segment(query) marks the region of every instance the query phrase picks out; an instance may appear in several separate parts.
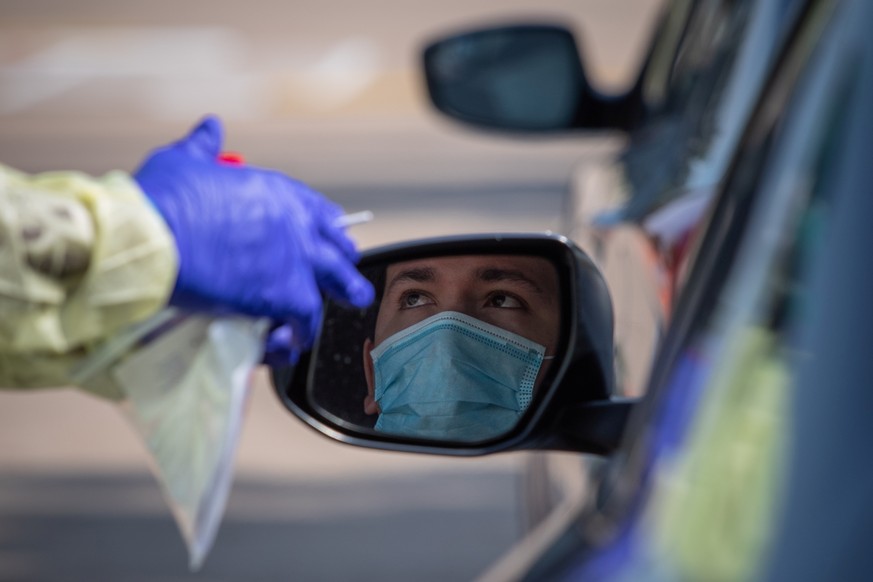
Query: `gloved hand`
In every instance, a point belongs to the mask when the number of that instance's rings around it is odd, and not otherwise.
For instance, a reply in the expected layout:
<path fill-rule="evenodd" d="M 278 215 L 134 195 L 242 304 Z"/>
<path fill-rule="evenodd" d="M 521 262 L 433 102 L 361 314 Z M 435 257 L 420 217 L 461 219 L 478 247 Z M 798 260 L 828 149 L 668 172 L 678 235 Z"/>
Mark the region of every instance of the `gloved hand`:
<path fill-rule="evenodd" d="M 223 164 L 217 159 L 222 149 L 222 125 L 217 118 L 207 117 L 184 139 L 154 151 L 133 177 L 166 221 L 175 238 L 180 261 L 179 273 L 169 304 L 191 311 L 214 313 L 233 313 L 270 318 L 276 322 L 290 324 L 293 334 L 286 329 L 268 343 L 275 348 L 280 340 L 293 336 L 293 347 L 299 349 L 310 345 L 316 333 L 321 311 L 320 288 L 336 299 L 364 308 L 375 298 L 372 286 L 353 266 L 359 259 L 353 243 L 334 222 L 343 210 L 303 184 L 273 170 Z"/>

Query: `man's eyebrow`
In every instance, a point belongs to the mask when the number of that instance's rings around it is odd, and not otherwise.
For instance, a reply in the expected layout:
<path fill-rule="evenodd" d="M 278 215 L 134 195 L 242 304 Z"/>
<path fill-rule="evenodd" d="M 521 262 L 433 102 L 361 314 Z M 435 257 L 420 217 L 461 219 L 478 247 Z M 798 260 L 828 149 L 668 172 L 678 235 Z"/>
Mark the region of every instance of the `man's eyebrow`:
<path fill-rule="evenodd" d="M 513 269 L 491 268 L 483 268 L 478 271 L 477 275 L 480 280 L 488 282 L 505 281 L 510 281 L 519 282 L 531 288 L 534 292 L 542 294 L 543 290 L 533 279 L 529 278 L 526 274 L 519 270 Z"/>
<path fill-rule="evenodd" d="M 406 269 L 396 274 L 389 283 L 386 290 L 386 295 L 390 292 L 393 287 L 397 284 L 404 281 L 425 282 L 435 281 L 436 275 L 435 270 L 431 267 L 419 267 Z"/>

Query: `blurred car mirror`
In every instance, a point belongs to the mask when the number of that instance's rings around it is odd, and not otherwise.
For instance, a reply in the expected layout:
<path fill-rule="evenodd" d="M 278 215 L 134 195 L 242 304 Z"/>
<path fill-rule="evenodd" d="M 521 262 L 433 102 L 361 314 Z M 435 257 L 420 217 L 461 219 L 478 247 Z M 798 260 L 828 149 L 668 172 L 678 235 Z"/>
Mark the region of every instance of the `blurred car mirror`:
<path fill-rule="evenodd" d="M 363 311 L 327 301 L 319 339 L 293 372 L 274 370 L 274 381 L 281 399 L 294 414 L 332 438 L 362 446 L 455 454 L 477 454 L 519 448 L 554 448 L 606 453 L 616 446 L 630 403 L 609 400 L 612 383 L 612 306 L 600 273 L 583 252 L 562 237 L 547 235 L 490 235 L 481 237 L 455 237 L 394 246 L 367 253 L 359 268 L 376 286 L 377 301 Z"/>
<path fill-rule="evenodd" d="M 589 85 L 576 41 L 572 33 L 560 26 L 539 24 L 524 24 L 476 30 L 443 38 L 429 45 L 423 53 L 425 75 L 430 98 L 437 109 L 451 118 L 479 127 L 531 133 L 575 129 L 628 129 L 636 120 L 635 109 L 629 106 L 636 92 L 617 98 L 600 95 Z"/>

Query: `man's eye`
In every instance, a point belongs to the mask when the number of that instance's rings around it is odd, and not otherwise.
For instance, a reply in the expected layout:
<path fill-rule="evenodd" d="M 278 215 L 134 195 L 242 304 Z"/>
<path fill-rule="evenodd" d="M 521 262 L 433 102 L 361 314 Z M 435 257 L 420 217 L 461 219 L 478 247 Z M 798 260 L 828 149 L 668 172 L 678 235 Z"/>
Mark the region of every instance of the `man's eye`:
<path fill-rule="evenodd" d="M 492 293 L 487 300 L 487 306 L 490 307 L 512 309 L 520 309 L 524 308 L 524 304 L 517 298 L 511 295 L 503 293 Z"/>
<path fill-rule="evenodd" d="M 426 295 L 419 292 L 411 291 L 403 294 L 400 299 L 400 305 L 401 309 L 406 309 L 419 307 L 433 303 L 432 299 Z"/>

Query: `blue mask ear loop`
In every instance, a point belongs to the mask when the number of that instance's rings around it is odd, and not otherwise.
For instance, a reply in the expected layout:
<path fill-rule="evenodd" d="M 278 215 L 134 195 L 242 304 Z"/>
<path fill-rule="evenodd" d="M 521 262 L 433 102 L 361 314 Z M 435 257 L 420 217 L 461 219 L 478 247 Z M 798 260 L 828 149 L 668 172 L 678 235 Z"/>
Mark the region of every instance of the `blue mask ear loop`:
<path fill-rule="evenodd" d="M 550 356 L 543 356 L 543 360 L 552 360 L 556 358 L 556 356 L 554 355 Z"/>

